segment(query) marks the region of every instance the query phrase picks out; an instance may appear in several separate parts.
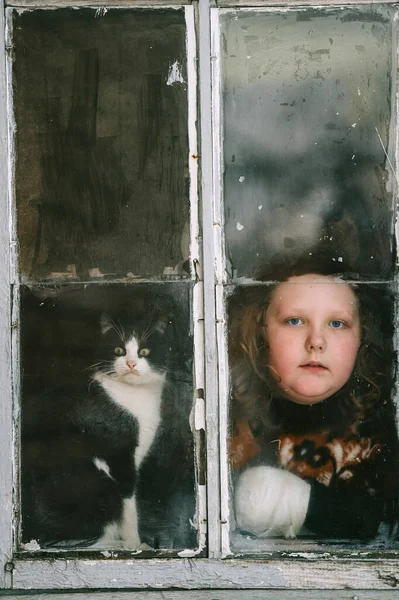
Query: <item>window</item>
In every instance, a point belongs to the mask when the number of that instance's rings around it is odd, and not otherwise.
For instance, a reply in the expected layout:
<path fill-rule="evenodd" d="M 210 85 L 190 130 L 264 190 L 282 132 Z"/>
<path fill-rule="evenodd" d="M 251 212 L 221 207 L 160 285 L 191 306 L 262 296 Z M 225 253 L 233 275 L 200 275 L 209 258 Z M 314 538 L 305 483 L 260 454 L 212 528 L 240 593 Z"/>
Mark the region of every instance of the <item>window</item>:
<path fill-rule="evenodd" d="M 82 455 L 90 427 L 86 420 L 94 401 L 97 419 L 107 418 L 108 407 L 101 418 L 102 383 L 97 397 L 96 378 L 110 369 L 125 367 L 128 357 L 128 320 L 134 318 L 135 339 L 145 348 L 130 357 L 133 390 L 143 368 L 168 368 L 168 383 L 175 386 L 173 392 L 163 389 L 164 400 L 153 415 L 154 423 L 141 423 L 142 430 L 157 428 L 158 452 L 144 453 L 139 485 L 149 485 L 148 508 L 138 506 L 141 522 L 148 525 L 147 535 L 142 528 L 141 539 L 150 547 L 187 549 L 198 545 L 191 524 L 195 521 L 195 493 L 193 439 L 188 426 L 193 394 L 193 318 L 194 257 L 190 257 L 190 238 L 196 235 L 197 210 L 194 196 L 190 223 L 190 175 L 197 172 L 188 151 L 188 76 L 186 57 L 186 30 L 190 12 L 183 10 L 81 9 L 72 11 L 68 9 L 10 12 L 15 57 L 13 65 L 13 102 L 16 120 L 16 204 L 22 289 L 21 304 L 23 382 L 22 387 L 21 492 L 23 545 L 34 539 L 41 545 L 75 544 L 81 537 L 83 505 L 88 511 L 88 523 L 97 524 L 83 535 L 89 540 L 107 510 L 109 527 L 115 507 L 107 503 L 108 491 L 101 492 L 93 459 L 110 481 L 119 480 L 116 471 L 123 460 L 122 447 L 106 456 L 91 444 Z M 85 471 L 87 486 L 94 476 L 97 501 L 82 492 L 76 519 L 73 511 L 77 469 Z M 47 480 L 52 478 L 56 462 L 61 463 L 53 502 L 63 508 L 53 514 L 51 528 L 42 519 L 45 504 L 50 511 Z M 66 418 L 75 432 L 62 443 Z M 87 368 L 95 364 L 91 388 L 87 390 Z M 151 465 L 151 455 L 167 458 L 167 464 Z M 54 422 L 52 418 L 55 397 L 58 407 Z M 175 474 L 175 460 L 181 465 L 181 474 Z M 32 177 L 24 178 L 28 162 Z M 178 529 L 167 533 L 174 520 Z M 165 493 L 172 478 L 174 490 Z M 111 331 L 120 335 L 106 341 Z M 115 473 L 107 470 L 115 460 Z M 37 414 L 38 403 L 46 413 Z M 50 50 L 39 60 L 45 46 Z"/>
<path fill-rule="evenodd" d="M 396 9 L 388 6 L 365 6 L 353 8 L 327 7 L 322 8 L 222 10 L 216 23 L 215 51 L 220 53 L 221 128 L 223 132 L 222 165 L 224 229 L 225 272 L 221 279 L 229 316 L 229 348 L 230 380 L 225 386 L 227 404 L 233 387 L 229 418 L 233 428 L 230 478 L 236 491 L 236 515 L 239 527 L 230 535 L 230 550 L 260 552 L 281 547 L 281 539 L 274 541 L 277 531 L 262 525 L 262 514 L 255 516 L 247 514 L 251 494 L 259 494 L 258 503 L 273 505 L 265 490 L 274 484 L 260 478 L 273 476 L 259 464 L 277 464 L 314 482 L 310 504 L 317 513 L 305 521 L 322 545 L 334 532 L 334 541 L 366 535 L 368 526 L 364 522 L 356 524 L 359 511 L 370 525 L 373 517 L 357 504 L 362 446 L 367 441 L 369 456 L 377 451 L 375 433 L 379 426 L 384 432 L 387 454 L 377 469 L 388 487 L 389 472 L 395 469 L 396 433 L 389 442 L 386 424 L 394 425 L 389 399 L 393 385 L 390 360 L 393 306 L 389 296 L 394 259 L 393 232 L 394 226 L 393 197 L 396 185 L 391 158 L 395 142 L 391 124 L 395 109 L 392 50 L 392 24 Z M 354 419 L 370 423 L 385 402 L 381 425 L 373 427 L 372 442 L 362 425 L 358 432 L 337 421 L 340 394 L 331 396 L 333 416 L 328 414 L 329 401 L 317 404 L 321 375 L 315 377 L 317 390 L 300 395 L 311 384 L 302 371 L 327 368 L 328 351 L 321 348 L 297 357 L 301 373 L 286 372 L 285 352 L 292 361 L 296 347 L 292 329 L 285 337 L 288 317 L 295 317 L 297 331 L 311 323 L 305 304 L 316 320 L 325 316 L 316 310 L 320 303 L 328 313 L 342 306 L 322 294 L 323 285 L 310 286 L 309 299 L 300 283 L 305 273 L 317 273 L 321 261 L 328 273 L 347 273 L 347 279 L 356 280 L 354 290 L 363 322 L 360 348 L 372 347 L 366 338 L 376 318 L 381 320 L 372 339 L 379 338 L 385 348 L 381 367 L 386 379 L 377 386 L 373 416 L 366 416 L 366 400 L 370 391 L 370 377 L 362 389 L 362 368 L 356 366 L 353 373 L 359 373 L 353 394 L 362 398 L 364 413 Z M 327 510 L 326 484 L 338 504 L 346 504 L 339 491 L 348 490 L 353 508 L 357 506 L 344 527 L 339 525 Z M 290 272 L 301 276 L 286 289 L 271 282 L 285 280 Z M 254 351 L 247 336 L 257 336 L 255 366 L 249 367 Z M 273 377 L 256 376 L 269 361 Z M 295 404 L 310 401 L 315 402 L 307 412 Z M 254 465 L 252 471 L 240 477 L 241 468 Z M 371 494 L 379 493 L 367 474 Z M 336 326 L 351 327 L 351 323 L 336 321 Z M 351 364 L 350 356 L 342 355 L 344 363 Z M 319 482 L 323 498 L 316 499 Z M 264 307 L 270 305 L 267 318 L 263 316 Z M 306 547 L 310 541 L 306 535 L 301 538 Z M 265 334 L 257 319 L 271 332 Z M 350 513 L 340 515 L 342 525 Z M 396 481 L 392 487 L 392 499 L 396 494 Z M 379 298 L 373 310 L 372 297 Z M 372 357 L 365 361 L 371 370 Z M 386 477 L 381 473 L 389 462 Z M 302 547 L 300 535 L 295 547 Z M 387 321 L 381 318 L 382 305 Z M 231 500 L 230 515 L 235 515 Z M 264 485 L 265 496 L 258 490 Z"/>
<path fill-rule="evenodd" d="M 3 92 L 8 107 L 1 120 L 3 190 L 2 238 L 6 249 L 1 263 L 3 287 L 2 424 L 2 500 L 5 518 L 0 527 L 3 587 L 16 589 L 157 588 L 389 589 L 397 584 L 396 522 L 398 455 L 394 390 L 395 350 L 397 139 L 397 5 L 362 3 L 222 2 L 211 8 L 207 0 L 191 3 L 122 1 L 118 7 L 100 2 L 31 2 L 15 0 L 3 7 Z M 265 422 L 283 423 L 285 416 L 265 410 L 264 398 L 288 400 L 291 426 L 299 423 L 305 390 L 285 377 L 281 340 L 288 332 L 291 357 L 300 332 L 320 322 L 339 349 L 341 379 L 308 403 L 306 417 L 325 419 L 329 426 L 295 437 L 299 430 L 267 429 Z M 336 482 L 335 504 L 351 504 L 343 531 L 326 527 L 317 511 L 296 529 L 250 521 L 258 518 L 260 478 L 278 472 L 298 480 L 306 507 L 314 506 L 314 479 L 328 517 L 327 478 Z M 123 393 L 107 385 L 124 377 L 123 386 L 135 386 L 143 364 L 153 387 L 140 396 L 148 405 L 115 422 L 113 405 L 131 406 Z M 333 370 L 325 359 L 300 355 L 304 383 Z M 343 389 L 352 406 L 339 396 L 328 422 L 328 399 Z M 349 432 L 338 419 L 352 416 L 358 428 Z M 77 480 L 84 491 L 75 513 Z M 332 272 L 314 267 L 320 257 Z M 310 267 L 295 272 L 297 258 Z M 326 339 L 308 344 L 322 351 Z M 283 482 L 275 512 L 283 505 Z M 252 485 L 243 477 L 255 473 Z"/>

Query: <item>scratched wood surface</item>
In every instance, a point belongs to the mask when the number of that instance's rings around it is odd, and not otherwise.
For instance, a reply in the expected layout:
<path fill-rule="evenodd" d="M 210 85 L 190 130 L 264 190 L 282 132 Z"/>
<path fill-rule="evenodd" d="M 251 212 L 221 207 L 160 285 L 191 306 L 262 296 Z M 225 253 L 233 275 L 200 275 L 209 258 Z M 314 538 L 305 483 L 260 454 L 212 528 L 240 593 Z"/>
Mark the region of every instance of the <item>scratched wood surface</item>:
<path fill-rule="evenodd" d="M 97 6 L 116 7 L 120 6 L 123 7 L 158 6 L 175 6 L 190 5 L 192 0 L 183 1 L 179 0 L 169 0 L 166 2 L 163 0 L 84 0 L 74 0 L 73 5 L 76 6 Z M 33 8 L 42 7 L 59 7 L 70 6 L 72 3 L 65 0 L 11 0 L 6 2 L 6 6 Z"/>
<path fill-rule="evenodd" d="M 12 515 L 12 424 L 11 375 L 11 337 L 10 333 L 11 309 L 11 300 L 9 274 L 10 270 L 10 244 L 8 198 L 9 189 L 8 174 L 7 106 L 6 89 L 6 65 L 4 45 L 0 44 L 0 209 L 2 217 L 0 221 L 0 332 L 0 391 L 1 395 L 0 408 L 0 427 L 1 435 L 0 456 L 0 505 L 1 509 L 0 526 L 0 587 L 8 587 L 10 583 L 10 573 L 6 571 L 4 565 L 10 560 L 12 549 L 12 530 L 11 525 Z M 0 1 L 0 31 L 4 31 L 4 17 L 3 2 Z"/>
<path fill-rule="evenodd" d="M 340 5 L 344 6 L 349 5 L 360 4 L 359 0 L 345 0 L 344 2 L 339 0 L 286 0 L 283 2 L 279 0 L 217 0 L 217 6 L 222 8 L 225 7 L 234 7 L 238 8 L 245 7 L 278 6 L 289 6 L 293 7 L 304 6 L 329 6 Z M 362 0 L 361 4 L 377 4 L 376 0 Z M 383 4 L 392 4 L 396 3 L 396 0 L 386 0 Z"/>
<path fill-rule="evenodd" d="M 142 592 L 134 591 L 123 592 L 119 591 L 114 592 L 88 591 L 80 592 L 74 591 L 58 594 L 42 592 L 31 594 L 23 592 L 12 592 L 0 595 L 0 600 L 9 600 L 13 598 L 20 600 L 66 600 L 83 598 L 87 600 L 133 600 L 137 599 L 150 600 L 389 600 L 397 598 L 397 591 L 392 590 L 388 591 L 341 590 L 325 591 L 320 590 L 308 591 L 294 590 L 290 591 L 278 590 L 271 591 L 257 590 L 203 590 L 199 591 L 181 590 L 169 591 L 146 591 Z"/>
<path fill-rule="evenodd" d="M 40 561 L 28 559 L 14 561 L 13 575 L 13 589 L 103 589 L 169 589 L 173 588 L 190 589 L 301 589 L 306 590 L 325 589 L 341 589 L 390 590 L 399 586 L 399 561 L 395 559 L 376 560 L 346 559 L 330 560 L 313 559 L 291 560 L 279 559 L 267 561 L 209 560 L 164 560 L 158 559 L 148 560 L 46 560 Z"/>
<path fill-rule="evenodd" d="M 16 560 L 12 574 L 15 591 L 0 593 L 0 599 L 11 598 L 27 599 L 32 598 L 55 600 L 84 597 L 90 600 L 129 600 L 142 597 L 148 600 L 192 600 L 286 600 L 290 599 L 323 600 L 369 600 L 383 598 L 393 598 L 399 583 L 399 560 L 376 561 L 282 561 L 264 562 L 212 561 L 154 561 L 150 564 L 139 561 L 52 561 Z M 65 6 L 67 2 L 19 0 L 7 5 L 28 7 L 41 6 Z M 212 373 L 212 365 L 208 365 L 208 382 L 216 386 L 216 374 Z M 245 6 L 245 2 L 218 2 L 219 6 Z M 101 0 L 91 0 L 90 6 L 100 6 L 110 4 Z M 320 5 L 327 2 L 303 0 L 300 4 Z M 108 591 L 87 591 L 92 588 L 115 588 Z M 126 0 L 119 0 L 116 4 L 124 6 L 133 4 Z M 150 0 L 144 4 L 160 4 L 161 0 Z M 77 6 L 87 4 L 84 0 L 74 0 Z M 172 590 L 168 589 L 177 585 L 188 589 Z M 277 0 L 270 0 L 269 5 L 282 4 Z M 250 5 L 257 6 L 264 4 L 254 0 Z M 54 593 L 49 590 L 65 590 L 65 593 Z M 140 588 L 133 591 L 119 591 L 121 589 Z M 150 591 L 150 588 L 165 588 L 161 591 Z M 347 0 L 344 4 L 353 4 L 356 0 Z M 262 589 L 252 590 L 247 588 L 256 586 Z M 201 586 L 213 589 L 192 589 Z M 141 2 L 134 1 L 135 6 L 141 6 Z M 277 589 L 291 586 L 296 589 Z M 181 4 L 171 0 L 168 4 Z M 299 5 L 298 1 L 286 4 Z M 365 5 L 373 0 L 363 0 Z M 208 313 L 213 311 L 208 306 Z M 34 592 L 29 590 L 43 590 Z"/>

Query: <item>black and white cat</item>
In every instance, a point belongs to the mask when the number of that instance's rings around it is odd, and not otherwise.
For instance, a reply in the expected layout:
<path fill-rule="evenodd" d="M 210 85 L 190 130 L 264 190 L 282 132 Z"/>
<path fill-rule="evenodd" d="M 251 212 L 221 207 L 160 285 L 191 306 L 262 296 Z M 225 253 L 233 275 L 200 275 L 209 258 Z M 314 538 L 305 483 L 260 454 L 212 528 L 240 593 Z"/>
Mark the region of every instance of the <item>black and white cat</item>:
<path fill-rule="evenodd" d="M 85 387 L 69 385 L 24 399 L 22 414 L 22 480 L 23 536 L 25 540 L 36 539 L 42 545 L 58 544 L 70 540 L 77 544 L 91 545 L 95 547 L 137 549 L 141 543 L 138 526 L 137 505 L 137 486 L 139 470 L 153 443 L 161 422 L 164 392 L 168 385 L 168 375 L 173 357 L 173 339 L 171 314 L 154 314 L 132 319 L 129 315 L 121 314 L 114 318 L 103 314 L 101 318 L 101 341 L 97 349 L 98 360 L 92 368 L 92 379 L 90 385 Z"/>

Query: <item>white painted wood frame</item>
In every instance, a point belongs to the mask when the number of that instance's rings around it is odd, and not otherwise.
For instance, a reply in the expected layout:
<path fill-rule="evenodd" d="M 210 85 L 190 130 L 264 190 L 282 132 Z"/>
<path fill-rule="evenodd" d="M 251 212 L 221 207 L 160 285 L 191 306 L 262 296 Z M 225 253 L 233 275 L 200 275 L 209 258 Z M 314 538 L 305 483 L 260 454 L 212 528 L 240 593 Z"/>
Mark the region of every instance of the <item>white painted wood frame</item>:
<path fill-rule="evenodd" d="M 18 279 L 15 275 L 15 251 L 17 244 L 14 225 L 10 226 L 10 206 L 13 200 L 12 169 L 13 124 L 10 118 L 11 83 L 6 84 L 6 48 L 12 49 L 8 38 L 1 45 L 1 106 L 0 137 L 2 151 L 0 157 L 2 219 L 0 223 L 2 250 L 0 257 L 1 304 L 0 327 L 2 343 L 0 351 L 0 377 L 2 394 L 0 404 L 0 509 L 0 588 L 27 591 L 18 597 L 22 600 L 32 597 L 28 591 L 49 590 L 34 597 L 52 600 L 66 598 L 67 594 L 53 594 L 50 590 L 73 590 L 108 589 L 107 593 L 91 592 L 90 598 L 109 600 L 136 598 L 139 591 L 148 599 L 179 600 L 184 597 L 196 600 L 234 600 L 242 597 L 247 600 L 299 598 L 329 600 L 370 600 L 376 598 L 393 598 L 399 583 L 399 554 L 391 550 L 372 551 L 360 550 L 337 551 L 329 550 L 296 551 L 283 543 L 281 549 L 257 559 L 230 558 L 227 448 L 228 396 L 228 374 L 223 287 L 227 280 L 224 253 L 222 197 L 222 150 L 220 76 L 217 52 L 218 40 L 218 11 L 209 0 L 201 0 L 185 8 L 188 35 L 187 60 L 189 74 L 189 133 L 191 188 L 191 255 L 193 270 L 199 276 L 194 289 L 195 387 L 206 391 L 203 400 L 200 394 L 195 403 L 194 426 L 197 431 L 206 428 L 207 463 L 207 489 L 199 489 L 200 550 L 205 549 L 206 534 L 209 558 L 182 557 L 177 559 L 160 558 L 123 560 L 95 555 L 89 559 L 84 551 L 73 558 L 55 552 L 43 559 L 40 553 L 15 553 L 15 511 L 18 502 L 16 448 L 18 441 L 18 428 L 13 429 L 13 419 L 18 417 L 18 380 L 11 377 L 12 360 L 18 374 Z M 109 1 L 14 0 L 6 5 L 23 8 L 74 6 L 111 6 Z M 324 1 L 320 0 L 268 0 L 268 6 L 319 6 L 373 4 L 373 0 Z M 200 127 L 201 141 L 198 153 L 195 122 L 197 118 L 196 66 L 197 62 L 194 21 L 198 15 Z M 180 7 L 179 2 L 117 0 L 111 7 Z M 218 7 L 264 7 L 262 0 L 217 0 Z M 196 181 L 198 161 L 201 175 L 202 217 L 198 218 Z M 1 31 L 5 31 L 5 4 L 1 3 Z M 198 261 L 200 269 L 196 271 L 193 263 Z M 13 338 L 14 359 L 10 352 Z M 205 365 L 202 359 L 205 344 Z"/>

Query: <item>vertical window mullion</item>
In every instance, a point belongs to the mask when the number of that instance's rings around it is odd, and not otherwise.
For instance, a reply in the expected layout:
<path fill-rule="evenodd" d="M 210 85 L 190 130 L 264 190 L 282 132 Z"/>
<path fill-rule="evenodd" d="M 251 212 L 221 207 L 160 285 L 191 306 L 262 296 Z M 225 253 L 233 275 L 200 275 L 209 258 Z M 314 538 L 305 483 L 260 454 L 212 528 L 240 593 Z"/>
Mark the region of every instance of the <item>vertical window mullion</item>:
<path fill-rule="evenodd" d="M 170 81 L 165 79 L 165 84 L 169 86 L 177 83 L 180 88 L 179 93 L 174 95 L 179 99 L 184 111 L 184 128 L 183 130 L 181 118 L 182 113 L 179 114 L 179 101 L 174 104 L 168 103 L 172 108 L 169 114 L 174 118 L 176 114 L 181 122 L 175 125 L 173 119 L 169 129 L 173 132 L 177 130 L 184 143 L 184 168 L 179 171 L 181 177 L 188 186 L 180 186 L 184 191 L 184 212 L 180 213 L 184 216 L 186 208 L 190 207 L 190 212 L 185 222 L 184 239 L 181 245 L 185 244 L 184 249 L 188 244 L 188 232 L 190 235 L 190 253 L 184 254 L 184 261 L 190 262 L 191 266 L 191 277 L 187 277 L 184 272 L 184 279 L 176 277 L 176 273 L 172 273 L 170 280 L 162 276 L 171 274 L 167 270 L 171 268 L 167 265 L 172 263 L 165 262 L 167 266 L 162 272 L 163 264 L 159 267 L 160 272 L 155 275 L 146 272 L 139 282 L 134 281 L 122 282 L 113 279 L 106 282 L 93 282 L 89 279 L 84 281 L 89 285 L 83 289 L 95 289 L 95 285 L 101 294 L 103 290 L 107 291 L 108 282 L 110 286 L 121 283 L 120 289 L 128 290 L 131 295 L 135 293 L 136 289 L 140 294 L 140 289 L 150 289 L 150 291 L 161 294 L 163 293 L 173 295 L 174 300 L 183 296 L 179 294 L 179 290 L 184 291 L 184 308 L 190 311 L 190 315 L 184 324 L 184 329 L 191 342 L 193 333 L 196 338 L 196 346 L 194 350 L 194 373 L 197 385 L 204 388 L 203 379 L 204 345 L 201 332 L 203 326 L 202 303 L 202 282 L 196 283 L 195 279 L 200 248 L 199 229 L 198 206 L 198 155 L 196 123 L 197 119 L 197 62 L 195 27 L 195 15 L 193 6 L 181 6 L 175 11 L 181 13 L 175 17 L 173 14 L 172 22 L 178 18 L 179 34 L 179 50 L 176 54 L 177 58 L 182 57 L 182 63 L 185 62 L 184 55 L 187 57 L 187 69 L 185 74 L 183 68 L 180 72 L 176 81 Z M 19 323 L 20 301 L 20 291 L 22 299 L 21 313 L 25 324 L 30 316 L 26 317 L 24 310 L 26 306 L 23 303 L 24 297 L 25 283 L 38 287 L 43 283 L 40 279 L 40 274 L 31 274 L 29 268 L 24 271 L 22 266 L 20 275 L 15 266 L 15 273 L 13 281 L 15 280 L 15 289 L 13 301 L 13 322 Z M 13 365 L 15 365 L 13 384 L 13 389 L 15 400 L 15 404 L 17 407 L 20 395 L 19 370 L 18 366 L 19 342 L 19 325 L 12 329 L 13 343 Z M 199 498 L 197 503 L 198 511 L 198 515 L 201 520 L 200 532 L 198 536 L 199 545 L 201 550 L 205 547 L 206 541 L 206 530 L 204 534 L 203 528 L 207 526 L 206 521 L 206 494 L 201 490 L 197 490 Z M 12 36 L 12 32 L 10 29 L 10 40 L 9 47 L 14 41 L 16 59 L 13 59 L 9 52 L 8 65 L 9 87 L 10 105 L 11 105 L 13 85 L 17 79 L 15 72 L 15 61 L 20 59 L 18 52 L 19 48 Z M 13 240 L 18 240 L 16 221 L 16 207 L 20 198 L 15 198 L 16 194 L 13 190 L 11 196 L 13 218 L 12 237 Z M 68 275 L 63 272 L 59 274 L 65 277 L 61 280 L 60 291 L 60 295 L 63 290 L 61 288 L 63 284 L 72 291 L 76 282 L 77 284 L 76 289 L 79 289 L 80 281 L 68 281 Z M 183 556 L 194 555 L 198 553 L 197 547 L 190 540 L 188 550 L 183 550 Z M 173 161 L 172 154 L 168 153 L 171 148 L 165 144 L 167 152 L 165 152 L 165 162 L 160 161 L 161 169 L 165 172 L 165 165 L 168 159 Z M 162 59 L 163 71 L 168 68 L 169 61 L 169 72 L 173 66 L 167 56 Z M 11 27 L 17 10 L 9 8 L 8 12 L 10 27 Z M 193 398 L 193 394 L 189 393 L 184 396 L 189 412 Z M 16 542 L 14 545 L 17 552 L 21 549 L 28 552 L 33 548 L 22 546 L 20 548 Z M 16 492 L 14 500 L 14 511 L 19 508 L 18 494 Z M 192 382 L 187 376 L 187 381 L 182 380 L 186 390 Z M 17 489 L 18 479 L 19 474 L 17 473 L 14 479 L 14 488 Z M 73 7 L 64 7 L 64 11 L 70 11 L 70 15 L 74 14 Z M 192 489 L 192 497 L 189 498 L 191 508 L 191 503 L 194 499 L 195 490 L 193 484 Z M 50 14 L 56 17 L 56 12 L 47 11 L 47 14 L 43 9 L 43 15 Z M 18 95 L 16 92 L 15 99 L 15 103 L 16 107 L 21 106 L 21 101 L 18 106 Z M 22 356 L 24 368 L 26 364 L 25 359 L 26 353 L 22 350 Z M 19 440 L 17 439 L 15 445 L 16 452 L 19 452 Z M 11 142 L 15 127 L 10 126 L 11 135 L 10 136 Z M 18 430 L 16 427 L 13 434 L 14 438 L 18 438 Z M 51 280 L 48 286 L 48 290 L 53 285 L 55 286 L 58 282 L 54 284 Z M 196 327 L 196 320 L 198 316 L 200 320 L 199 327 Z M 194 465 L 194 460 L 190 473 L 190 477 L 193 475 Z M 185 29 L 183 24 L 181 20 L 182 15 L 185 20 Z M 170 14 L 176 12 L 168 6 Z M 188 415 L 183 424 L 188 425 Z M 26 110 L 22 103 L 22 115 Z M 25 175 L 20 173 L 18 178 L 22 179 Z M 195 521 L 194 510 L 190 513 Z M 137 254 L 141 253 L 140 249 L 135 248 Z M 175 552 L 175 549 L 171 547 L 166 549 Z M 135 6 L 127 6 L 126 9 L 131 8 L 134 10 Z M 11 108 L 10 110 L 11 119 L 14 119 Z M 169 256 L 165 250 L 165 260 Z M 144 14 L 144 11 L 137 11 L 138 14 Z M 190 520 L 192 527 L 196 524 Z M 22 401 L 22 412 L 25 406 Z M 82 10 L 87 9 L 92 7 L 83 7 Z M 93 18 L 97 18 L 98 15 L 93 14 Z M 175 115 L 172 111 L 173 107 L 176 111 Z M 16 170 L 15 165 L 12 165 L 12 169 Z M 51 269 L 51 274 L 57 269 Z M 189 524 L 187 521 L 187 530 L 189 530 Z M 35 15 L 34 11 L 27 11 Z M 21 122 L 16 118 L 19 126 Z M 10 327 L 8 327 L 8 336 L 10 331 Z M 154 16 L 157 10 L 153 10 Z M 148 32 L 144 31 L 148 38 Z M 36 83 L 32 86 L 36 89 Z M 187 166 L 189 173 L 187 178 Z M 189 228 L 185 229 L 189 222 Z M 11 263 L 17 265 L 17 261 Z M 192 444 L 192 438 L 190 435 L 190 441 Z M 26 11 L 20 10 L 21 14 Z M 30 323 L 35 322 L 32 318 Z M 25 333 L 25 329 L 23 338 L 26 338 Z M 190 453 L 192 452 L 190 443 Z M 186 104 L 187 108 L 188 113 L 186 113 Z M 149 5 L 147 9 L 152 8 Z M 165 230 L 165 224 L 162 229 Z M 184 316 L 187 312 L 184 310 Z M 26 451 L 25 456 L 29 454 Z M 28 542 L 28 539 L 22 541 Z M 16 30 L 21 28 L 15 27 Z M 176 165 L 180 164 L 175 161 Z M 187 547 L 182 544 L 183 548 Z M 57 78 L 53 76 L 53 80 Z M 49 282 L 45 281 L 45 285 Z M 180 188 L 177 191 L 179 194 Z M 180 271 L 177 275 L 180 276 Z M 15 413 L 20 412 L 15 410 Z"/>
<path fill-rule="evenodd" d="M 195 14 L 193 6 L 185 6 L 186 28 L 186 39 L 188 91 L 188 124 L 189 152 L 188 161 L 190 173 L 190 263 L 191 275 L 194 279 L 198 276 L 197 269 L 200 259 L 200 238 L 198 194 L 198 150 L 197 127 L 197 54 L 196 47 Z M 195 397 L 193 398 L 195 415 L 192 425 L 196 436 L 197 449 L 196 449 L 200 472 L 197 477 L 197 502 L 198 550 L 192 553 L 201 552 L 206 546 L 207 524 L 207 509 L 206 486 L 201 475 L 201 470 L 205 467 L 201 463 L 201 431 L 205 431 L 204 414 L 204 399 L 198 390 L 203 390 L 205 385 L 204 380 L 203 289 L 203 281 L 197 280 L 193 287 L 192 315 L 193 323 L 194 349 L 194 389 Z"/>
<path fill-rule="evenodd" d="M 0 141 L 2 150 L 0 155 L 1 187 L 1 209 L 0 232 L 1 245 L 0 266 L 1 295 L 0 330 L 0 379 L 1 395 L 0 412 L 1 438 L 0 461 L 0 503 L 2 516 L 0 520 L 0 587 L 10 588 L 12 584 L 12 572 L 6 565 L 12 560 L 13 542 L 12 520 L 13 514 L 13 432 L 12 428 L 13 414 L 11 371 L 11 338 L 10 334 L 11 312 L 10 249 L 10 226 L 9 207 L 10 197 L 8 148 L 7 118 L 9 111 L 7 99 L 6 62 L 6 46 L 4 38 L 5 26 L 3 1 L 0 5 L 0 28 L 1 32 L 0 57 L 1 72 L 0 77 L 0 92 L 3 108 L 0 118 Z"/>
<path fill-rule="evenodd" d="M 220 471 L 221 493 L 221 551 L 223 556 L 230 554 L 230 545 L 229 536 L 230 528 L 229 499 L 228 492 L 229 484 L 227 435 L 228 423 L 229 380 L 227 354 L 227 330 L 226 309 L 224 299 L 224 293 L 227 277 L 224 238 L 223 181 L 222 177 L 223 169 L 222 161 L 223 153 L 222 111 L 221 94 L 220 38 L 219 15 L 219 9 L 211 9 L 211 46 L 212 68 L 212 117 L 213 139 L 213 180 L 214 214 L 215 263 L 216 279 L 216 307 L 217 337 L 219 402 Z"/>
<path fill-rule="evenodd" d="M 212 159 L 213 151 L 212 147 L 211 82 L 209 0 L 202 0 L 199 4 L 199 62 L 201 114 L 200 118 L 201 144 L 201 179 L 203 218 L 203 260 L 204 282 L 204 324 L 205 358 L 205 400 L 207 433 L 206 446 L 207 450 L 208 548 L 210 558 L 217 558 L 220 554 L 220 487 L 219 446 L 219 425 L 217 353 L 215 331 L 216 314 L 215 309 L 215 292 L 214 249 L 212 175 Z"/>
<path fill-rule="evenodd" d="M 396 77 L 392 86 L 391 95 L 392 109 L 393 117 L 391 123 L 390 139 L 392 140 L 391 156 L 393 161 L 393 167 L 391 179 L 394 192 L 392 196 L 392 209 L 394 216 L 394 224 L 393 241 L 396 245 L 396 264 L 399 264 L 399 178 L 399 131 L 398 127 L 399 115 L 399 102 L 398 98 L 399 90 L 398 63 L 399 65 L 399 37 L 398 33 L 399 11 L 398 9 L 393 21 L 392 32 L 392 75 Z M 399 433 L 399 400 L 398 377 L 399 321 L 399 308 L 398 303 L 399 283 L 398 274 L 395 272 L 393 288 L 393 293 L 396 299 L 395 304 L 394 324 L 395 330 L 393 337 L 393 345 L 397 355 L 396 366 L 396 384 L 392 392 L 394 405 L 396 408 L 396 428 Z"/>

